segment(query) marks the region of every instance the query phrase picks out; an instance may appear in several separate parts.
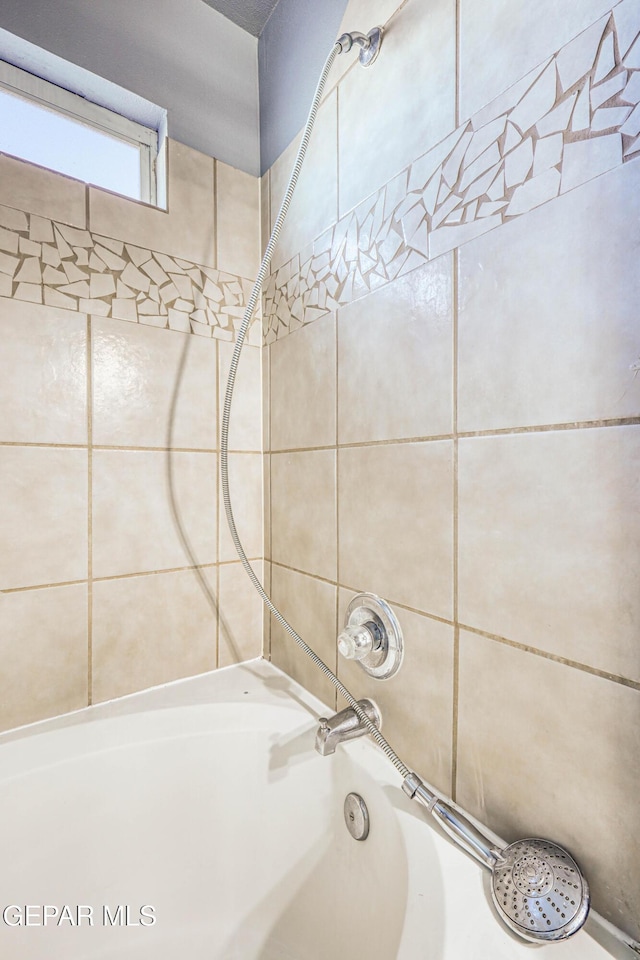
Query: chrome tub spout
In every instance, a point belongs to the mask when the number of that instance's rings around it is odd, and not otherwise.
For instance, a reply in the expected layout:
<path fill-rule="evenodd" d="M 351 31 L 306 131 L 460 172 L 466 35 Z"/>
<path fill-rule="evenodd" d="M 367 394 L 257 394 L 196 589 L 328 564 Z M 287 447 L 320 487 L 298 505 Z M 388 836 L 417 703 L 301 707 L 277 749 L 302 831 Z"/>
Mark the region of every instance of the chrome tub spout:
<path fill-rule="evenodd" d="M 323 757 L 334 753 L 337 745 L 341 742 L 351 740 L 367 734 L 368 730 L 363 721 L 359 719 L 353 707 L 348 707 L 329 718 L 319 717 L 319 727 L 316 734 L 315 748 Z M 368 699 L 363 699 L 358 701 L 359 706 L 379 730 L 382 722 L 379 710 L 374 702 Z"/>

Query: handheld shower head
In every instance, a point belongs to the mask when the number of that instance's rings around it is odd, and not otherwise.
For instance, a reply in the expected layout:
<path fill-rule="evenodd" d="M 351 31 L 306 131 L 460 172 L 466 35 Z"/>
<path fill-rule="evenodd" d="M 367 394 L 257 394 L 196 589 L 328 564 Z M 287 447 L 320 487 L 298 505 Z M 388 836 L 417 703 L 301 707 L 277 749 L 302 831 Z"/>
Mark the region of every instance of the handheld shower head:
<path fill-rule="evenodd" d="M 525 939 L 535 941 L 551 941 L 565 939 L 581 928 L 588 916 L 590 900 L 588 885 L 577 864 L 566 850 L 550 841 L 539 839 L 524 839 L 515 842 L 504 849 L 492 870 L 492 896 L 495 907 L 508 927 Z"/>
<path fill-rule="evenodd" d="M 410 797 L 423 804 L 453 840 L 491 871 L 493 903 L 500 918 L 510 929 L 521 937 L 532 942 L 565 940 L 583 927 L 589 912 L 590 900 L 588 884 L 576 862 L 565 849 L 547 840 L 539 839 L 519 840 L 502 849 L 473 824 L 459 811 L 432 792 L 415 773 L 410 773 L 403 782 L 402 789 Z"/>

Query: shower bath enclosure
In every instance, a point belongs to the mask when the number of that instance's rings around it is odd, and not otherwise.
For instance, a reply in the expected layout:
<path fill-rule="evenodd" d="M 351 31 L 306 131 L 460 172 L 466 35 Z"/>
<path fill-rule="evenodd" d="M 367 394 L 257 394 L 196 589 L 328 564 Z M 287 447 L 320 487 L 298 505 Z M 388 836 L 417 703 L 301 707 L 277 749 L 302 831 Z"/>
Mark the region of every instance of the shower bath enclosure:
<path fill-rule="evenodd" d="M 511 30 L 452 0 L 376 0 L 370 21 L 350 2 L 315 130 L 269 271 L 263 271 L 262 311 L 247 331 L 229 415 L 245 303 L 256 299 L 259 224 L 267 237 L 285 193 L 299 138 L 279 156 L 260 180 L 224 153 L 168 140 L 169 206 L 167 212 L 0 154 L 0 634 L 4 845 L 11 852 L 0 952 L 157 954 L 183 947 L 187 930 L 193 956 L 323 959 L 342 955 L 453 960 L 489 945 L 492 957 L 523 957 L 531 949 L 498 921 L 510 909 L 514 920 L 567 932 L 586 915 L 586 887 L 574 862 L 537 837 L 548 836 L 576 856 L 598 911 L 626 933 L 616 935 L 592 909 L 583 929 L 564 942 L 538 947 L 566 957 L 637 956 L 639 861 L 633 848 L 640 706 L 637 659 L 639 9 L 636 0 L 587 0 L 558 19 L 549 0 L 535 8 L 509 0 Z M 336 653 L 336 639 L 355 594 L 368 589 L 391 603 L 401 622 L 406 656 L 401 671 L 380 683 Z M 320 717 L 367 698 L 377 701 L 383 730 L 338 746 L 330 757 L 313 750 Z M 232 501 L 249 564 L 282 614 L 264 621 L 261 603 L 238 560 L 224 514 Z M 343 818 L 347 794 L 361 795 L 369 811 L 369 836 L 359 844 Z M 187 33 L 194 50 L 208 18 L 218 15 L 196 0 Z M 156 20 L 135 41 L 157 59 Z M 317 652 L 309 660 L 282 621 L 291 623 Z M 376 151 L 364 151 L 374 104 L 378 131 Z M 241 55 L 225 19 L 226 56 Z M 374 42 L 351 26 L 384 25 Z M 549 731 L 562 736 L 563 755 L 550 748 Z M 443 834 L 448 830 L 472 852 L 464 854 Z M 500 876 L 513 847 L 523 856 Z"/>
<path fill-rule="evenodd" d="M 493 902 L 497 915 L 514 933 L 531 942 L 563 941 L 578 932 L 587 920 L 590 904 L 589 887 L 577 864 L 565 849 L 548 841 L 535 838 L 518 841 L 507 846 L 491 839 L 426 785 L 396 754 L 368 712 L 296 631 L 277 608 L 262 586 L 251 565 L 238 535 L 231 503 L 228 466 L 229 427 L 235 378 L 242 349 L 300 173 L 327 79 L 336 56 L 351 49 L 356 42 L 361 48 L 360 63 L 368 68 L 378 56 L 382 40 L 382 28 L 378 27 L 364 33 L 343 34 L 336 42 L 328 56 L 318 83 L 296 159 L 237 337 L 228 375 L 222 419 L 220 460 L 223 500 L 232 540 L 246 573 L 269 611 L 330 681 L 355 713 L 363 727 L 381 748 L 403 778 L 402 788 L 407 796 L 422 804 L 456 843 L 476 857 L 491 872 Z"/>

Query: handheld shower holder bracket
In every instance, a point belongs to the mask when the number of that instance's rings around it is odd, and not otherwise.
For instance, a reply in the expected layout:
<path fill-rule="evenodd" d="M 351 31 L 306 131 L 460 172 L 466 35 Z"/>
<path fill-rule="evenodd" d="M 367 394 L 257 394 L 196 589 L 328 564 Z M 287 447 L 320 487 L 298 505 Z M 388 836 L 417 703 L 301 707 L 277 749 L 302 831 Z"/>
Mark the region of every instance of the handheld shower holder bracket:
<path fill-rule="evenodd" d="M 341 47 L 340 53 L 348 52 L 355 43 L 360 46 L 359 61 L 362 66 L 367 67 L 371 65 L 377 57 L 381 46 L 383 32 L 381 27 L 376 27 L 371 30 L 366 35 L 356 31 L 349 32 L 342 35 L 338 38 L 337 42 Z"/>

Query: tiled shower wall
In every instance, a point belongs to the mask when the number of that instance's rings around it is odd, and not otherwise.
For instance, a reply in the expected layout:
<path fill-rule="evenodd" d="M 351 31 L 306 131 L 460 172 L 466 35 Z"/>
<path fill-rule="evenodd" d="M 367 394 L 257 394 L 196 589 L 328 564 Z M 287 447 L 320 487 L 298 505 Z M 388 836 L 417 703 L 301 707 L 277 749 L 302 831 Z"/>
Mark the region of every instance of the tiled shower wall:
<path fill-rule="evenodd" d="M 13 727 L 261 653 L 262 610 L 237 562 L 219 509 L 218 466 L 220 396 L 246 291 L 258 261 L 259 180 L 171 140 L 169 144 L 168 212 L 157 210 L 8 157 L 0 156 L 0 598 L 0 728 Z M 259 329 L 246 350 L 238 380 L 238 404 L 232 426 L 230 462 L 239 527 L 258 569 L 262 558 L 262 464 Z"/>
<path fill-rule="evenodd" d="M 376 22 L 387 25 L 381 56 L 369 71 L 342 57 L 333 72 L 263 301 L 269 449 L 267 476 L 267 575 L 276 604 L 356 695 L 372 695 L 382 707 L 386 735 L 407 763 L 507 839 L 546 835 L 570 848 L 587 872 L 596 908 L 632 936 L 640 937 L 639 807 L 640 641 L 640 429 L 640 139 L 640 6 L 636 0 L 587 0 L 558 9 L 554 2 L 447 0 L 351 0 L 342 28 L 367 30 Z M 404 630 L 407 654 L 399 675 L 377 683 L 336 655 L 336 637 L 348 599 L 361 589 L 379 594 L 395 607 Z M 334 690 L 273 623 L 270 631 L 271 658 L 331 704 Z M 263 176 L 263 232 L 274 221 L 298 141 Z"/>

